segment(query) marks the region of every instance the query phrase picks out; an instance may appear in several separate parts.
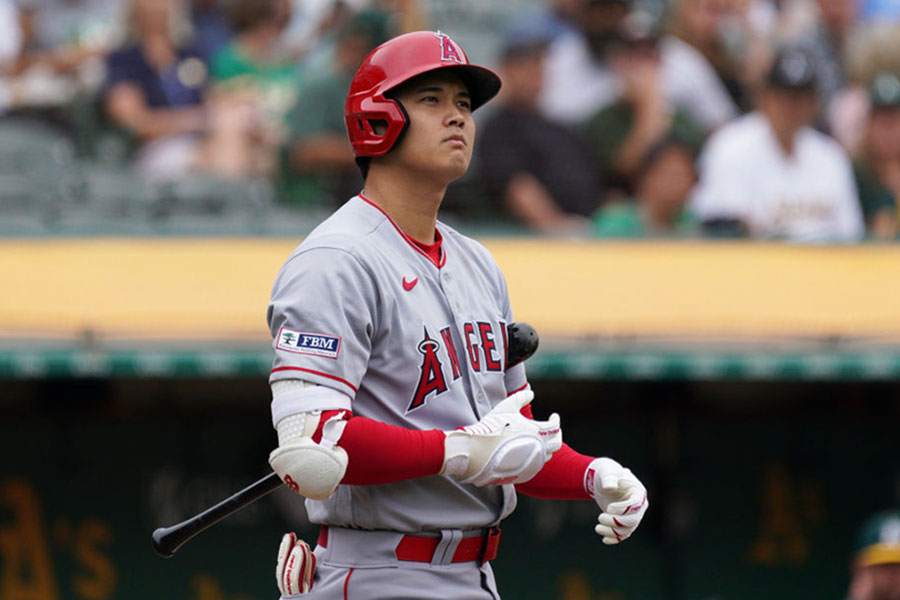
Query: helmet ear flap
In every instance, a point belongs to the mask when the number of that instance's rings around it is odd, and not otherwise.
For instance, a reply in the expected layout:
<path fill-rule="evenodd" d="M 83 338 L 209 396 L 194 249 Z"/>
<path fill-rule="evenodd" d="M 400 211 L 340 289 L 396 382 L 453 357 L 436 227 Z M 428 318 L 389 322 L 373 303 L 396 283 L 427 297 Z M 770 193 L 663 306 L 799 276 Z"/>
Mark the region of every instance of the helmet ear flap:
<path fill-rule="evenodd" d="M 386 154 L 394 147 L 408 127 L 409 119 L 405 109 L 395 99 L 383 98 L 363 98 L 359 104 L 359 109 L 346 117 L 348 134 L 357 156 L 380 156 Z"/>

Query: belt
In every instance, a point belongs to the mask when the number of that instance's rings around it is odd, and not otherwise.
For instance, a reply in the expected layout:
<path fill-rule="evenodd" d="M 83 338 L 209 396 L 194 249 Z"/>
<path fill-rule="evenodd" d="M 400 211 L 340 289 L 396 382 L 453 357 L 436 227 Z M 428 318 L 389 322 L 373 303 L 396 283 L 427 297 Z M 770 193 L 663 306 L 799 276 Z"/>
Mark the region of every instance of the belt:
<path fill-rule="evenodd" d="M 471 561 L 479 561 L 479 566 L 497 557 L 501 534 L 500 527 L 495 526 L 485 530 L 483 535 L 464 538 L 460 540 L 450 562 L 455 563 Z M 441 537 L 420 536 L 408 534 L 402 537 L 395 549 L 396 558 L 401 561 L 422 562 L 431 563 L 441 541 Z M 317 544 L 327 549 L 328 541 L 328 526 L 321 526 Z"/>

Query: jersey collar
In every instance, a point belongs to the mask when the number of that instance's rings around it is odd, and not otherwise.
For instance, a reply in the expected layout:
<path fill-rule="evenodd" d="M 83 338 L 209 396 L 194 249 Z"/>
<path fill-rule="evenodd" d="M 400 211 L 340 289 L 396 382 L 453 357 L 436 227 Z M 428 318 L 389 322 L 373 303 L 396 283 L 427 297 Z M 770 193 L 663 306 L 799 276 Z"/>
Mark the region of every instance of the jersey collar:
<path fill-rule="evenodd" d="M 442 244 L 442 236 L 436 227 L 435 234 L 436 244 L 441 244 L 440 249 L 440 259 L 437 260 L 430 254 L 423 249 L 421 244 L 405 233 L 399 227 L 387 213 L 380 207 L 368 199 L 361 192 L 358 197 L 381 212 L 410 247 L 420 254 L 440 270 L 446 263 L 446 253 Z"/>

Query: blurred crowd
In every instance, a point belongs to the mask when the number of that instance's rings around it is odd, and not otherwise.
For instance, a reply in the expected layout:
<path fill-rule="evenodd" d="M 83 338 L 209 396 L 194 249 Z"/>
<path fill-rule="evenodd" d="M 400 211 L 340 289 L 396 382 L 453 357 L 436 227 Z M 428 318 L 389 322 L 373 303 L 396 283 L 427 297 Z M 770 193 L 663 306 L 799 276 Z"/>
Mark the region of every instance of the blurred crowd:
<path fill-rule="evenodd" d="M 900 1 L 889 0 L 520 0 L 489 44 L 490 56 L 476 58 L 499 72 L 505 85 L 498 99 L 478 112 L 478 144 L 471 171 L 448 191 L 447 208 L 462 218 L 512 224 L 546 236 L 744 236 L 763 239 L 842 242 L 897 238 L 900 183 Z M 356 67 L 368 51 L 394 35 L 418 29 L 437 29 L 463 36 L 422 0 L 0 0 L 0 147 L 0 189 L 5 179 L 3 153 L 15 153 L 14 123 L 40 123 L 74 139 L 78 153 L 150 181 L 175 181 L 198 173 L 227 182 L 265 179 L 285 206 L 331 208 L 358 192 L 363 183 L 344 133 L 343 100 Z"/>

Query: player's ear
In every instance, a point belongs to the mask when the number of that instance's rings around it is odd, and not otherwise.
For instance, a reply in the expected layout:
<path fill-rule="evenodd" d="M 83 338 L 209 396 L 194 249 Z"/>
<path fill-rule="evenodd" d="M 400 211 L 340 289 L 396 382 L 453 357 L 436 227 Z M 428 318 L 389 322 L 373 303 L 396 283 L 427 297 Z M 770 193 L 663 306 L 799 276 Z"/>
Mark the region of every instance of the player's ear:
<path fill-rule="evenodd" d="M 369 122 L 373 132 L 379 136 L 383 136 L 387 133 L 388 127 L 388 122 L 382 119 L 370 119 Z"/>

